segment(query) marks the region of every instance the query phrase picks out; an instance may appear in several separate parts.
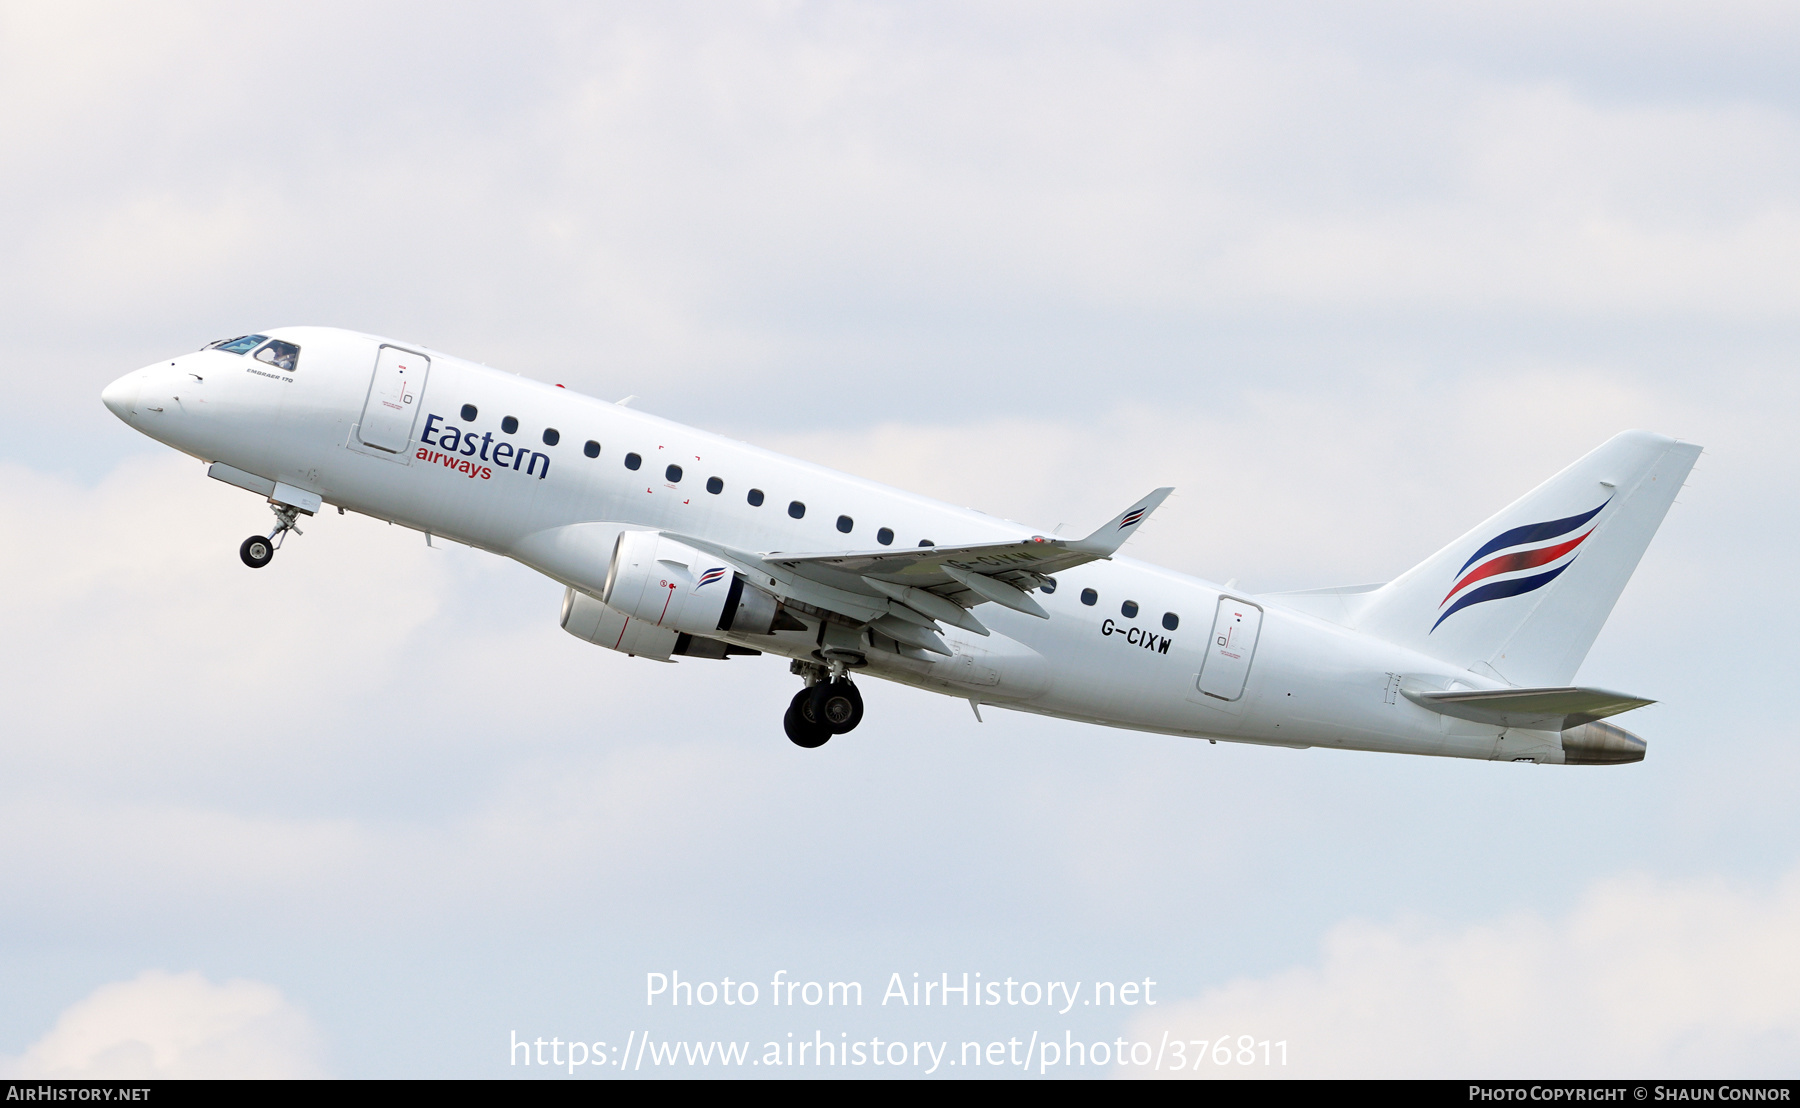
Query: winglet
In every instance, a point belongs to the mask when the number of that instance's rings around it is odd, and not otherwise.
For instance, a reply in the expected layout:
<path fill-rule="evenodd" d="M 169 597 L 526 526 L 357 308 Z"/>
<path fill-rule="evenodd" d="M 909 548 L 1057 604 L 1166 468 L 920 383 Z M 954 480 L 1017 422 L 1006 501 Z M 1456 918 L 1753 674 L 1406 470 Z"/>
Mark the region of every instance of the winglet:
<path fill-rule="evenodd" d="M 1071 549 L 1106 557 L 1115 552 L 1174 490 L 1170 487 L 1162 487 L 1153 491 L 1087 537 L 1066 544 Z"/>

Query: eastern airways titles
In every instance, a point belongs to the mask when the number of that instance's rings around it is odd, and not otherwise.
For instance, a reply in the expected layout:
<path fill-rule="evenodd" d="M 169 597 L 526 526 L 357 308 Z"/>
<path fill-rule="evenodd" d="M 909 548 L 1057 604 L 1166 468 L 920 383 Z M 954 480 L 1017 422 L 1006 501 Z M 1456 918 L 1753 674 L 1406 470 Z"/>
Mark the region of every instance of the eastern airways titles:
<path fill-rule="evenodd" d="M 491 461 L 502 469 L 522 470 L 528 475 L 536 475 L 540 480 L 548 476 L 550 460 L 545 453 L 517 448 L 504 441 L 494 444 L 492 432 L 484 432 L 478 439 L 473 431 L 463 432 L 454 426 L 438 426 L 447 422 L 444 416 L 429 414 L 419 441 L 423 444 L 415 455 L 418 460 L 439 463 L 475 478 L 490 479 L 492 471 L 489 466 L 478 466 L 468 459 L 477 459 L 482 462 Z M 428 446 L 435 446 L 446 453 L 441 454 L 428 450 Z"/>

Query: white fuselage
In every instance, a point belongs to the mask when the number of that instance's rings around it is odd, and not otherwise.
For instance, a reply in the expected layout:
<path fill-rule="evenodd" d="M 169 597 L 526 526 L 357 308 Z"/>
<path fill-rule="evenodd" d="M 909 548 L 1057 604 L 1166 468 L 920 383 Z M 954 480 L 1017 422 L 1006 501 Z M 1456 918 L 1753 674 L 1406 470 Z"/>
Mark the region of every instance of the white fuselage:
<path fill-rule="evenodd" d="M 955 545 L 1030 537 L 1030 528 L 826 469 L 637 411 L 411 345 L 324 327 L 267 331 L 302 348 L 294 372 L 213 348 L 147 366 L 107 389 L 106 403 L 135 429 L 189 454 L 315 494 L 326 503 L 520 560 L 579 590 L 597 594 L 606 569 L 602 540 L 571 546 L 547 539 L 575 526 L 658 529 L 748 551 L 815 552 L 876 549 L 878 530 L 891 529 L 893 546 Z M 872 651 L 862 672 L 990 705 L 1144 731 L 1286 746 L 1321 746 L 1479 758 L 1562 760 L 1555 733 L 1515 731 L 1441 716 L 1394 694 L 1401 675 L 1421 688 L 1495 688 L 1489 678 L 1268 600 L 1229 594 L 1214 584 L 1122 556 L 1058 573 L 1054 593 L 1037 593 L 1048 621 L 986 603 L 978 610 L 988 638 L 949 627 L 944 637 L 956 656 L 935 661 Z M 417 408 L 406 449 L 389 454 L 363 446 L 354 433 L 370 400 L 372 367 L 383 344 L 429 357 L 429 376 L 407 400 Z M 1259 606 L 1263 616 L 1241 696 L 1229 701 L 1201 694 L 1196 682 L 1222 596 Z M 808 631 L 725 638 L 744 646 L 801 659 L 815 658 L 820 632 L 809 620 Z M 1121 614 L 1126 601 L 1136 602 L 1136 618 Z"/>

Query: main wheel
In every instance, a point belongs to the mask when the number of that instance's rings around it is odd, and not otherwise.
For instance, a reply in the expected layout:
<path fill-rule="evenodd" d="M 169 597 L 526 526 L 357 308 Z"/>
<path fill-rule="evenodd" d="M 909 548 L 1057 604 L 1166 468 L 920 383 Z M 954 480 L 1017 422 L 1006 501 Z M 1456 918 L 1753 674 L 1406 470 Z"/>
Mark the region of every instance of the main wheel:
<path fill-rule="evenodd" d="M 802 689 L 792 700 L 784 716 L 784 730 L 791 741 L 803 748 L 812 749 L 824 745 L 832 735 L 830 728 L 819 723 L 810 712 L 812 689 Z"/>
<path fill-rule="evenodd" d="M 863 713 L 862 697 L 853 684 L 845 679 L 815 684 L 810 690 L 810 715 L 835 734 L 848 733 L 860 723 Z"/>
<path fill-rule="evenodd" d="M 244 541 L 240 547 L 240 558 L 249 568 L 258 569 L 264 567 L 272 560 L 274 549 L 271 539 L 258 535 L 254 535 Z"/>

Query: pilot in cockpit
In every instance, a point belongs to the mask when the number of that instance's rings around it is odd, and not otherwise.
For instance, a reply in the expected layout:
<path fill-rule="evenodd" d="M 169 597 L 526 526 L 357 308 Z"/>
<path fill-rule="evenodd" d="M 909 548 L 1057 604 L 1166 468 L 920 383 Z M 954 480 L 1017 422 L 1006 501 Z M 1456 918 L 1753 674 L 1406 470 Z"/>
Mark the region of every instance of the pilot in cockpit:
<path fill-rule="evenodd" d="M 254 354 L 256 359 L 271 365 L 284 372 L 294 372 L 296 365 L 299 348 L 294 344 L 275 339 Z"/>

